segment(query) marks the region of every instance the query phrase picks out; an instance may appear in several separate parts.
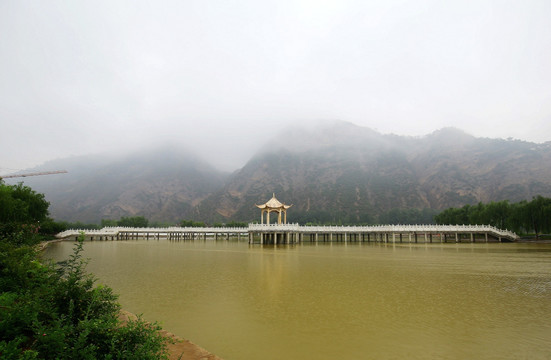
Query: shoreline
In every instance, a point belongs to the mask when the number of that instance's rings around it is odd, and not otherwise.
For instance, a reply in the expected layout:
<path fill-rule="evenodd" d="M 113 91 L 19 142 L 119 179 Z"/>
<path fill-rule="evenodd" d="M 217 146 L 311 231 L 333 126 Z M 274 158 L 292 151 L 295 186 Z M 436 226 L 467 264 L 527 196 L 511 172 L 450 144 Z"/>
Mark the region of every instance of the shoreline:
<path fill-rule="evenodd" d="M 169 360 L 223 360 L 223 359 L 211 353 L 205 349 L 197 345 L 190 341 L 165 330 L 162 329 L 158 331 L 165 339 L 166 337 Z M 136 320 L 138 317 L 134 314 L 125 310 L 121 310 L 119 316 L 119 320 L 124 323 L 130 320 Z M 48 246 L 53 243 L 67 241 L 64 239 L 55 239 L 53 240 L 43 241 L 37 245 L 38 251 L 43 251 Z"/>
<path fill-rule="evenodd" d="M 171 360 L 224 360 L 201 347 L 186 339 L 180 337 L 172 333 L 165 330 L 159 330 L 159 332 L 163 337 L 167 339 L 167 346 L 169 358 Z M 137 320 L 138 317 L 134 314 L 124 310 L 120 310 L 119 319 L 124 323 L 130 320 Z"/>

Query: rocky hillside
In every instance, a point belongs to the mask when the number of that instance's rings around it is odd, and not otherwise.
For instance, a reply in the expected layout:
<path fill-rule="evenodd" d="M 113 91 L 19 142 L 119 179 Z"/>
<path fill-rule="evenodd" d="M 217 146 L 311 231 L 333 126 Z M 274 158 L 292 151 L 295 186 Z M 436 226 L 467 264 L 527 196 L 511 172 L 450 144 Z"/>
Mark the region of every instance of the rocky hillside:
<path fill-rule="evenodd" d="M 337 122 L 322 129 L 294 129 L 282 135 L 269 144 L 244 167 L 229 178 L 224 188 L 202 201 L 196 209 L 196 217 L 211 221 L 229 218 L 253 220 L 259 218 L 258 211 L 251 205 L 267 201 L 273 192 L 282 202 L 295 204 L 288 213 L 289 221 L 376 222 L 381 214 L 396 208 L 435 209 L 439 210 L 454 206 L 507 199 L 517 201 L 537 195 L 551 196 L 551 143 L 540 145 L 519 141 L 476 138 L 456 129 L 444 129 L 423 137 L 415 138 L 379 134 L 371 130 L 346 123 Z"/>
<path fill-rule="evenodd" d="M 58 220 L 92 222 L 98 223 L 102 219 L 118 219 L 123 216 L 144 216 L 151 221 L 174 222 L 191 216 L 193 207 L 210 194 L 222 187 L 227 174 L 218 171 L 198 158 L 197 155 L 177 147 L 169 146 L 150 149 L 124 156 L 115 156 L 109 155 L 80 157 L 58 160 L 45 164 L 40 168 L 49 169 L 68 169 L 68 174 L 24 178 L 25 184 L 46 195 L 46 199 L 51 203 L 50 210 L 51 216 Z"/>
<path fill-rule="evenodd" d="M 168 222 L 189 219 L 207 222 L 260 220 L 259 211 L 253 206 L 269 200 L 273 192 L 281 202 L 294 205 L 288 212 L 288 221 L 303 223 L 309 221 L 357 223 L 384 221 L 382 215 L 396 209 L 429 209 L 433 211 L 469 204 L 507 199 L 514 202 L 540 195 L 551 198 L 551 143 L 537 144 L 514 140 L 476 138 L 456 129 L 443 129 L 423 137 L 406 137 L 380 134 L 372 130 L 342 122 L 335 122 L 316 128 L 291 128 L 270 141 L 242 168 L 230 175 L 219 172 L 190 152 L 173 147 L 151 149 L 125 156 L 94 156 L 65 159 L 43 165 L 45 169 L 67 169 L 69 174 L 25 178 L 25 183 L 44 193 L 51 204 L 51 215 L 58 220 L 97 222 L 102 219 L 117 219 L 123 216 L 144 216 L 153 221 Z"/>

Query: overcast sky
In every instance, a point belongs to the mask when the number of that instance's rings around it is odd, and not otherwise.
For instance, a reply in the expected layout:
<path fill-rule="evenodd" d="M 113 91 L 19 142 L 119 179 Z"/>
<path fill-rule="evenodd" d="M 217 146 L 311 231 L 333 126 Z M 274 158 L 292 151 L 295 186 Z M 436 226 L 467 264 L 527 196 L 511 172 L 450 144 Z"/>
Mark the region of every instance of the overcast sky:
<path fill-rule="evenodd" d="M 420 136 L 447 126 L 456 126 L 475 136 L 513 138 L 537 142 L 551 141 L 551 0 L 484 1 L 396 0 L 369 1 L 323 0 L 231 1 L 227 0 L 131 1 L 44 1 L 0 0 L 0 173 L 27 168 L 54 158 L 134 147 L 158 140 L 184 142 L 228 170 L 241 166 L 248 154 L 288 124 L 338 119 L 369 127 L 383 133 Z"/>

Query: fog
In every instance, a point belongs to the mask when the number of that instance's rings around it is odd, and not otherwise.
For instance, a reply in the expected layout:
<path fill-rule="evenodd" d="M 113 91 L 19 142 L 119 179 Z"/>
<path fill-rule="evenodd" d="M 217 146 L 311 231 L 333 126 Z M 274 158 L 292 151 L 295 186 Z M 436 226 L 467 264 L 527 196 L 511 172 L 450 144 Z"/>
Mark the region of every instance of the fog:
<path fill-rule="evenodd" d="M 232 170 L 240 166 L 279 131 L 297 123 L 314 126 L 321 120 L 343 120 L 384 133 L 421 136 L 446 126 L 455 126 L 475 136 L 513 138 L 536 142 L 551 141 L 551 3 L 547 1 L 345 1 L 283 1 L 25 1 L 0 1 L 0 174 L 28 168 L 54 158 L 108 151 L 118 152 L 158 143 L 175 142 L 193 148 L 222 170 Z"/>

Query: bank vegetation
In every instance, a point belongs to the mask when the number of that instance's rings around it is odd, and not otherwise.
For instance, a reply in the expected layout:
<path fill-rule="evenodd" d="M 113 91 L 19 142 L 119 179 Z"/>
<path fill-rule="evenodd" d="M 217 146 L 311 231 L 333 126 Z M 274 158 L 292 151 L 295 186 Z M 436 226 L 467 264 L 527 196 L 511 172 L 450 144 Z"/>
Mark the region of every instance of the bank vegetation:
<path fill-rule="evenodd" d="M 0 358 L 5 359 L 168 359 L 166 338 L 159 333 L 160 327 L 155 323 L 147 323 L 140 318 L 124 322 L 119 319 L 120 308 L 117 297 L 109 287 L 96 285 L 94 276 L 85 272 L 86 260 L 82 258 L 83 240 L 78 241 L 70 258 L 57 264 L 41 260 L 38 244 L 44 239 L 45 234 L 55 228 L 55 222 L 48 218 L 48 203 L 42 195 L 23 185 L 6 185 L 0 181 Z"/>
<path fill-rule="evenodd" d="M 516 203 L 511 203 L 507 201 L 491 202 L 486 204 L 482 203 L 475 205 L 468 205 L 458 208 L 448 208 L 434 217 L 436 224 L 454 224 L 477 225 L 491 225 L 501 229 L 507 229 L 513 231 L 518 234 L 525 235 L 532 234 L 536 239 L 540 238 L 541 234 L 551 234 L 551 199 L 540 196 L 538 196 L 529 201 L 524 200 Z"/>

